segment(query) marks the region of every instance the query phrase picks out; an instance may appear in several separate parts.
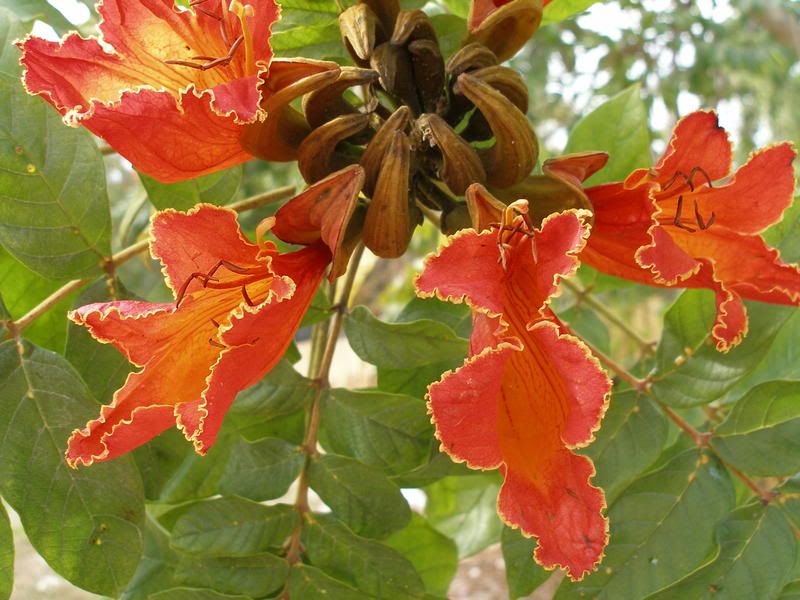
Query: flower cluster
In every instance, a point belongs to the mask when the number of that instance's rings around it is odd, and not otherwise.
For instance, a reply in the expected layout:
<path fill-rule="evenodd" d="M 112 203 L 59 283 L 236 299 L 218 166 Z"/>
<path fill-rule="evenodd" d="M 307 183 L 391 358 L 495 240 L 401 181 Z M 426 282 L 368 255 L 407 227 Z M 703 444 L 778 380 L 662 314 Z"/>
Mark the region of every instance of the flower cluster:
<path fill-rule="evenodd" d="M 429 386 L 428 405 L 443 451 L 474 469 L 499 469 L 504 478 L 497 509 L 506 523 L 539 540 L 535 558 L 546 567 L 562 566 L 574 580 L 596 568 L 608 539 L 603 491 L 591 485 L 592 461 L 574 451 L 591 442 L 608 404 L 611 382 L 590 350 L 549 308 L 560 279 L 572 275 L 581 262 L 606 273 L 656 287 L 708 288 L 716 294 L 717 317 L 711 332 L 721 352 L 738 344 L 748 330 L 744 300 L 800 305 L 800 269 L 784 263 L 760 235 L 792 204 L 795 149 L 784 143 L 757 152 L 733 173 L 731 144 L 713 112 L 695 112 L 678 123 L 665 154 L 653 168 L 636 170 L 621 182 L 585 187 L 584 182 L 605 165 L 608 156 L 597 151 L 548 159 L 537 175 L 538 142 L 527 118 L 528 91 L 520 75 L 500 63 L 514 55 L 536 31 L 542 18 L 543 0 L 473 1 L 468 20 L 469 33 L 457 53 L 443 58 L 433 25 L 422 10 L 401 11 L 397 0 L 362 0 L 340 14 L 341 37 L 356 67 L 301 58 L 273 59 L 269 36 L 281 10 L 273 0 L 193 0 L 188 10 L 176 9 L 171 0 L 100 0 L 99 39 L 69 35 L 56 44 L 31 36 L 20 42 L 26 89 L 47 99 L 71 126 L 82 125 L 103 139 L 142 172 L 164 182 L 184 181 L 250 160 L 296 161 L 309 187 L 261 225 L 256 245 L 246 239 L 232 210 L 202 204 L 187 212 L 163 211 L 153 217 L 151 251 L 175 297 L 171 304 L 119 301 L 83 306 L 69 315 L 101 342 L 114 344 L 137 368 L 98 417 L 70 437 L 66 460 L 73 466 L 113 459 L 176 424 L 201 454 L 211 447 L 235 395 L 267 374 L 287 349 L 323 277 L 336 278 L 346 271 L 350 254 L 361 241 L 381 258 L 403 255 L 424 212 L 439 212 L 442 230 L 450 236 L 438 254 L 429 257 L 416 281 L 417 295 L 468 304 L 474 316 L 469 355 L 462 366 Z M 268 232 L 302 249 L 285 253 L 263 238 Z"/>

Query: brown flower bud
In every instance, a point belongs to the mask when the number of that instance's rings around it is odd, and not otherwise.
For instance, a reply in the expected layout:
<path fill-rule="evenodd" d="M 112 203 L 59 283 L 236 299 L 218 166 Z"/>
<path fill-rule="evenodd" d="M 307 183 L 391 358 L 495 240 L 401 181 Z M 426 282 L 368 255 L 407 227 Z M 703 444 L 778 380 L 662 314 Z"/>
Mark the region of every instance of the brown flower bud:
<path fill-rule="evenodd" d="M 421 10 L 413 10 L 411 11 L 401 11 L 398 16 L 390 42 L 394 45 L 399 46 L 405 46 L 414 41 L 421 40 L 428 40 L 434 42 L 438 45 L 438 40 L 435 31 L 431 22 L 427 15 Z"/>
<path fill-rule="evenodd" d="M 369 6 L 377 17 L 384 31 L 389 35 L 394 29 L 398 14 L 400 11 L 400 5 L 399 0 L 360 0 L 360 2 Z"/>
<path fill-rule="evenodd" d="M 301 145 L 298 154 L 298 167 L 306 182 L 313 183 L 342 168 L 357 161 L 356 157 L 350 157 L 337 152 L 337 147 L 340 142 L 364 130 L 369 122 L 369 116 L 360 114 L 340 116 L 318 128 L 308 135 Z"/>
<path fill-rule="evenodd" d="M 406 48 L 392 45 L 388 42 L 377 47 L 371 57 L 371 66 L 378 72 L 380 83 L 384 90 L 402 101 L 402 103 L 410 107 L 415 114 L 419 114 L 422 110 L 417 96 L 410 53 Z"/>
<path fill-rule="evenodd" d="M 402 106 L 395 111 L 383 124 L 366 147 L 359 163 L 364 167 L 366 175 L 364 190 L 367 195 L 371 197 L 374 192 L 383 159 L 392 140 L 395 132 L 404 130 L 410 120 L 410 111 L 408 107 Z"/>
<path fill-rule="evenodd" d="M 502 201 L 495 197 L 483 186 L 479 184 L 474 184 L 467 189 L 465 195 L 466 203 L 473 228 L 477 231 L 481 232 L 489 228 L 492 224 L 496 224 L 500 222 L 506 206 Z"/>
<path fill-rule="evenodd" d="M 437 147 L 441 155 L 442 159 L 438 175 L 455 195 L 462 195 L 471 183 L 484 183 L 486 179 L 486 173 L 479 157 L 475 150 L 464 140 L 439 116 L 435 114 L 423 114 L 417 121 L 417 127 L 421 130 L 423 139 L 433 146 Z"/>
<path fill-rule="evenodd" d="M 374 11 L 366 4 L 356 4 L 348 8 L 339 15 L 339 26 L 343 44 L 356 64 L 361 67 L 369 66 L 369 60 L 379 38 L 381 42 L 385 41 L 386 34 L 382 32 L 382 27 Z"/>
<path fill-rule="evenodd" d="M 355 209 L 348 223 L 341 245 L 341 249 L 334 257 L 330 272 L 329 279 L 332 281 L 345 273 L 351 256 L 357 245 L 362 240 L 362 233 L 366 216 L 367 206 L 363 204 L 358 204 Z"/>
<path fill-rule="evenodd" d="M 478 69 L 470 72 L 470 75 L 488 84 L 498 91 L 512 102 L 523 114 L 527 113 L 529 106 L 529 95 L 527 86 L 519 73 L 510 68 L 502 66 L 491 66 Z"/>
<path fill-rule="evenodd" d="M 356 108 L 342 97 L 343 93 L 349 88 L 354 86 L 371 84 L 377 80 L 377 74 L 374 70 L 349 67 L 342 67 L 338 77 L 336 81 L 320 89 L 314 91 L 305 96 L 303 100 L 303 111 L 310 126 L 316 128 L 338 116 L 357 112 Z"/>
<path fill-rule="evenodd" d="M 498 60 L 495 54 L 484 45 L 477 43 L 471 43 L 465 45 L 452 55 L 446 64 L 446 73 L 455 79 L 462 73 L 473 70 L 498 65 Z"/>
<path fill-rule="evenodd" d="M 538 28 L 541 22 L 543 10 L 543 0 L 513 0 L 496 8 L 485 17 L 474 14 L 477 2 L 472 2 L 472 9 L 468 20 L 470 32 L 466 42 L 480 42 L 494 52 L 500 62 L 507 60 L 515 55 L 527 42 Z"/>
<path fill-rule="evenodd" d="M 493 146 L 481 152 L 489 184 L 498 188 L 510 187 L 525 178 L 532 170 L 538 157 L 538 141 L 525 115 L 503 95 L 488 84 L 467 73 L 459 76 L 456 86 L 456 92 L 463 95 L 473 102 L 489 124 L 495 139 Z"/>
<path fill-rule="evenodd" d="M 418 176 L 414 178 L 414 187 L 417 199 L 423 205 L 436 211 L 444 211 L 456 203 L 456 200 L 446 192 L 436 183 L 424 176 Z"/>
<path fill-rule="evenodd" d="M 422 105 L 423 110 L 427 112 L 444 112 L 446 105 L 446 97 L 444 93 L 445 80 L 444 63 L 438 44 L 430 40 L 417 40 L 407 45 L 411 56 L 414 78 Z"/>
<path fill-rule="evenodd" d="M 283 162 L 296 160 L 301 142 L 311 131 L 304 117 L 289 105 L 293 100 L 305 94 L 328 85 L 339 77 L 339 67 L 336 63 L 306 59 L 286 59 L 274 61 L 270 68 L 269 77 L 264 80 L 260 88 L 263 97 L 262 108 L 268 113 L 265 121 L 243 126 L 240 142 L 245 151 L 264 160 Z"/>
<path fill-rule="evenodd" d="M 412 221 L 409 190 L 410 182 L 411 156 L 410 142 L 406 134 L 396 130 L 384 157 L 374 193 L 368 208 L 363 231 L 363 238 L 367 247 L 378 256 L 385 258 L 393 258 L 401 256 L 405 251 L 416 223 Z"/>
<path fill-rule="evenodd" d="M 509 203 L 518 199 L 526 199 L 529 204 L 529 214 L 533 223 L 538 226 L 548 215 L 570 209 L 592 209 L 591 203 L 581 188 L 570 184 L 566 180 L 550 175 L 530 176 L 513 186 L 503 190 L 494 190 L 496 194 L 502 201 Z"/>

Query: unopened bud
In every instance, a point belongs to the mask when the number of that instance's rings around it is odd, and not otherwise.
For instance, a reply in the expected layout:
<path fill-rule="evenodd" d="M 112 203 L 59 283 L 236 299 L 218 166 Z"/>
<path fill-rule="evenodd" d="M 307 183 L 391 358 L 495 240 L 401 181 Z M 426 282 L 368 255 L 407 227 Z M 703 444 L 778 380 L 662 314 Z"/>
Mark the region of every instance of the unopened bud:
<path fill-rule="evenodd" d="M 373 10 L 366 4 L 356 4 L 348 8 L 339 15 L 339 26 L 343 43 L 356 64 L 362 67 L 368 66 L 371 55 L 376 45 L 376 41 L 380 38 L 380 43 L 384 42 L 387 34 L 383 32 L 382 28 Z"/>
<path fill-rule="evenodd" d="M 529 105 L 529 95 L 527 86 L 519 73 L 510 68 L 502 66 L 491 66 L 475 70 L 470 72 L 470 74 L 481 81 L 488 84 L 499 92 L 514 104 L 523 114 L 527 113 Z"/>
<path fill-rule="evenodd" d="M 338 116 L 357 112 L 355 107 L 343 98 L 343 93 L 349 88 L 360 85 L 367 85 L 377 81 L 377 74 L 374 70 L 349 67 L 342 67 L 338 77 L 334 82 L 305 96 L 303 102 L 303 110 L 310 127 L 316 128 Z"/>
<path fill-rule="evenodd" d="M 543 0 L 513 0 L 496 8 L 486 16 L 476 14 L 475 9 L 479 2 L 473 2 L 468 21 L 470 32 L 466 42 L 478 42 L 483 44 L 495 53 L 499 61 L 505 61 L 514 56 L 527 42 L 536 31 L 541 23 L 543 11 Z"/>
<path fill-rule="evenodd" d="M 410 11 L 401 11 L 398 16 L 393 33 L 390 40 L 393 45 L 400 46 L 405 46 L 412 42 L 419 40 L 428 40 L 438 44 L 436 33 L 430 20 L 426 14 L 421 10 L 414 10 Z"/>
<path fill-rule="evenodd" d="M 411 55 L 414 78 L 422 105 L 423 110 L 427 112 L 443 112 L 446 106 L 444 62 L 438 44 L 429 40 L 416 40 L 408 45 L 408 49 Z"/>
<path fill-rule="evenodd" d="M 446 73 L 455 79 L 461 74 L 465 72 L 497 65 L 498 60 L 495 54 L 485 46 L 479 43 L 468 43 L 451 56 L 446 65 Z"/>
<path fill-rule="evenodd" d="M 455 195 L 462 195 L 471 183 L 485 183 L 487 176 L 480 159 L 475 150 L 464 140 L 439 116 L 435 114 L 424 114 L 418 119 L 417 124 L 421 131 L 424 139 L 433 146 L 437 147 L 442 157 L 442 162 L 439 171 L 439 177 Z"/>
<path fill-rule="evenodd" d="M 337 152 L 338 144 L 362 131 L 368 126 L 369 116 L 360 114 L 340 116 L 313 131 L 301 144 L 298 155 L 298 167 L 306 182 L 313 183 L 346 166 L 357 162 L 355 157 L 346 156 Z"/>
<path fill-rule="evenodd" d="M 404 106 L 399 108 L 386 120 L 366 147 L 360 162 L 366 174 L 364 189 L 368 197 L 373 195 L 384 157 L 395 133 L 405 129 L 410 119 L 410 110 Z"/>
<path fill-rule="evenodd" d="M 410 53 L 405 47 L 396 46 L 386 42 L 377 47 L 373 53 L 370 61 L 371 65 L 378 73 L 381 86 L 390 94 L 398 98 L 416 114 L 421 113 L 421 108 L 418 96 L 417 96 Z"/>

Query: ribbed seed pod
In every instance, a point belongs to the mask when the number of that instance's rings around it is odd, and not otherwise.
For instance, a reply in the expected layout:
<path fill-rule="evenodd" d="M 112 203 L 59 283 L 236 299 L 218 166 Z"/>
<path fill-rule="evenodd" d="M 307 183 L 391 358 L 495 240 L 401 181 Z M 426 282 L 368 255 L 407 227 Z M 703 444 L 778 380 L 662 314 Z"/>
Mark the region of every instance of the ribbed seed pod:
<path fill-rule="evenodd" d="M 339 116 L 357 112 L 355 107 L 345 100 L 342 95 L 348 89 L 355 86 L 373 84 L 377 79 L 377 74 L 374 70 L 349 67 L 342 67 L 338 78 L 332 83 L 322 88 L 309 93 L 303 100 L 303 110 L 310 127 L 316 128 Z"/>
<path fill-rule="evenodd" d="M 433 146 L 437 147 L 442 157 L 441 166 L 438 174 L 440 178 L 455 195 L 462 195 L 471 183 L 485 183 L 487 177 L 486 172 L 476 151 L 449 126 L 444 119 L 435 114 L 423 114 L 417 121 L 417 127 L 421 130 L 423 139 Z"/>
<path fill-rule="evenodd" d="M 396 130 L 385 154 L 372 198 L 368 208 L 363 231 L 363 238 L 366 246 L 376 255 L 385 258 L 395 258 L 401 256 L 406 250 L 415 224 L 412 220 L 409 189 L 410 185 L 411 153 L 410 143 L 406 134 Z"/>
<path fill-rule="evenodd" d="M 410 120 L 410 111 L 408 107 L 402 106 L 395 111 L 383 124 L 366 147 L 360 161 L 366 172 L 364 190 L 366 195 L 371 197 L 373 195 L 384 156 L 396 132 L 404 130 Z"/>
<path fill-rule="evenodd" d="M 313 183 L 346 166 L 357 162 L 353 158 L 345 156 L 337 152 L 337 145 L 344 140 L 357 134 L 365 129 L 369 123 L 368 115 L 355 114 L 341 116 L 314 130 L 301 144 L 298 155 L 298 167 L 306 182 Z"/>
<path fill-rule="evenodd" d="M 369 60 L 376 45 L 383 42 L 388 34 L 384 32 L 376 14 L 367 4 L 356 4 L 348 8 L 339 15 L 339 27 L 343 43 L 356 64 L 361 67 L 369 66 Z"/>
<path fill-rule="evenodd" d="M 489 184 L 499 188 L 509 187 L 522 180 L 532 171 L 538 156 L 538 141 L 525 115 L 498 91 L 468 73 L 463 73 L 458 79 L 455 90 L 472 101 L 488 122 L 495 139 L 494 145 L 480 153 L 485 167 Z"/>

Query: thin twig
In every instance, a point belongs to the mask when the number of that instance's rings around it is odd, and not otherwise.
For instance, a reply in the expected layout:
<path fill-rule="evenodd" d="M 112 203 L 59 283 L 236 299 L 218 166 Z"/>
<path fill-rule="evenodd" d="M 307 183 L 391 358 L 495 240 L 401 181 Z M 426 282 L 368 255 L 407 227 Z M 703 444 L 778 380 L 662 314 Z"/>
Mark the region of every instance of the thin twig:
<path fill-rule="evenodd" d="M 604 319 L 618 328 L 629 337 L 638 344 L 643 354 L 648 355 L 653 353 L 655 344 L 644 339 L 635 331 L 620 317 L 611 311 L 601 302 L 592 297 L 589 291 L 583 288 L 578 284 L 569 280 L 563 280 L 562 284 L 574 294 L 579 302 L 591 307 L 594 311 L 601 315 Z"/>
<path fill-rule="evenodd" d="M 360 243 L 353 254 L 336 306 L 336 310 L 325 335 L 315 333 L 313 337 L 309 373 L 314 381 L 315 391 L 308 413 L 308 420 L 302 448 L 307 457 L 299 477 L 294 506 L 300 515 L 300 522 L 289 540 L 287 552 L 287 560 L 291 565 L 300 561 L 302 552 L 301 541 L 303 518 L 310 511 L 308 499 L 309 485 L 309 469 L 311 462 L 316 455 L 320 423 L 320 402 L 323 391 L 329 387 L 329 374 L 344 319 L 347 313 L 359 264 L 364 251 L 364 245 Z M 320 331 L 325 331 L 326 322 L 317 325 Z M 280 597 L 287 598 L 288 592 L 286 587 Z M 319 351 L 324 343 L 324 350 Z"/>
<path fill-rule="evenodd" d="M 84 278 L 70 281 L 54 292 L 48 297 L 17 320 L 6 323 L 7 328 L 17 336 L 37 319 L 51 309 L 63 299 L 78 290 L 92 282 L 93 278 Z M 286 198 L 294 195 L 295 190 L 294 186 L 286 186 L 276 190 L 247 198 L 227 206 L 238 212 L 245 212 Z M 111 259 L 105 259 L 103 266 L 106 271 L 111 271 L 149 248 L 150 239 L 142 239 L 112 255 Z"/>

